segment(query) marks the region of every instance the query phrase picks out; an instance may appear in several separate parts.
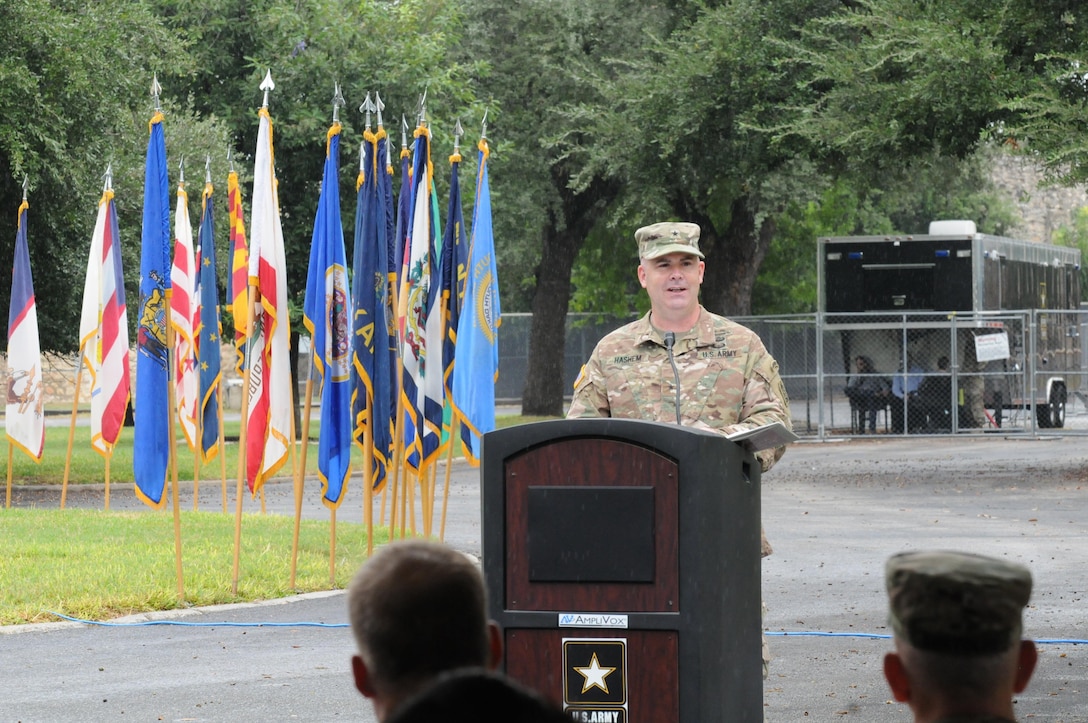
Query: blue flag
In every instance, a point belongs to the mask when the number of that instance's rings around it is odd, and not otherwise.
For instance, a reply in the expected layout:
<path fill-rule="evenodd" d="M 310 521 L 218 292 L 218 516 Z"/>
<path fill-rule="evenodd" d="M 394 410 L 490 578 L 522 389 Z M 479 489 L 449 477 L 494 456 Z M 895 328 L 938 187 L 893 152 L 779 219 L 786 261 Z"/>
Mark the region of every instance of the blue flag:
<path fill-rule="evenodd" d="M 395 290 L 398 284 L 398 270 L 396 253 L 397 243 L 397 226 L 393 190 L 393 169 L 391 157 L 391 145 L 387 135 L 379 131 L 377 141 L 378 221 L 380 239 L 384 220 L 384 233 L 388 274 L 388 291 L 386 295 L 386 318 L 387 372 L 389 376 L 387 409 L 390 417 L 389 444 L 390 458 L 396 431 L 395 411 L 399 394 L 396 372 L 399 368 L 400 363 L 397 339 L 397 307 Z"/>
<path fill-rule="evenodd" d="M 197 279 L 198 318 L 195 332 L 197 348 L 199 413 L 202 421 L 200 448 L 205 461 L 213 460 L 219 449 L 219 390 L 221 375 L 221 327 L 215 245 L 214 240 L 213 189 L 212 183 L 206 183 L 202 196 L 203 206 L 202 218 L 198 234 Z"/>
<path fill-rule="evenodd" d="M 153 508 L 161 508 L 165 502 L 163 495 L 169 459 L 169 414 L 168 395 L 170 350 L 167 344 L 167 326 L 168 310 L 166 294 L 170 286 L 170 194 L 167 175 L 165 140 L 161 113 L 157 112 L 150 122 L 150 135 L 146 154 L 143 216 L 141 246 L 140 301 L 138 316 L 134 446 L 138 453 L 134 455 L 134 472 L 137 496 Z"/>
<path fill-rule="evenodd" d="M 372 488 L 379 489 L 384 485 L 392 448 L 390 390 L 393 386 L 388 345 L 393 328 L 389 311 L 388 240 L 379 177 L 388 175 L 378 153 L 379 138 L 384 139 L 384 130 L 379 127 L 377 136 L 368 129 L 364 134 L 362 162 L 358 185 L 353 268 L 352 403 L 352 414 L 355 421 L 354 438 L 361 446 L 366 430 L 371 432 L 373 456 L 371 462 Z"/>
<path fill-rule="evenodd" d="M 442 356 L 444 385 L 447 399 L 452 400 L 455 348 L 460 311 L 464 292 L 465 266 L 467 259 L 467 244 L 464 239 L 464 225 L 459 178 L 459 166 L 462 159 L 458 152 L 450 157 L 451 167 L 450 192 L 446 225 L 441 250 L 441 304 L 445 327 Z"/>
<path fill-rule="evenodd" d="M 479 164 L 473 222 L 463 306 L 458 326 L 455 355 L 458 362 L 453 388 L 455 410 L 462 424 L 462 439 L 467 460 L 474 465 L 479 465 L 480 437 L 495 428 L 494 392 L 498 371 L 498 330 L 501 320 L 487 164 L 489 150 L 485 139 L 479 142 Z"/>
<path fill-rule="evenodd" d="M 318 464 L 325 504 L 334 510 L 341 503 L 350 471 L 350 457 L 352 440 L 350 371 L 352 350 L 349 321 L 352 317 L 339 198 L 338 162 L 341 125 L 337 122 L 329 129 L 321 190 L 313 232 L 304 306 L 304 323 L 312 338 L 311 352 L 314 368 L 321 377 L 321 424 L 319 441 Z"/>

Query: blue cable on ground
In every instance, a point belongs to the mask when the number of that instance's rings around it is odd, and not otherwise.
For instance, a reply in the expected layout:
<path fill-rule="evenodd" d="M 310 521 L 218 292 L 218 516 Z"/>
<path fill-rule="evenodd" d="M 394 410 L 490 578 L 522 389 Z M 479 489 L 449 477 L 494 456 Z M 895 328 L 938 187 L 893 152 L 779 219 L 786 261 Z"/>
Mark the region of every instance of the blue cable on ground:
<path fill-rule="evenodd" d="M 891 634 L 857 633 L 823 632 L 797 631 L 765 631 L 765 635 L 769 636 L 790 637 L 842 637 L 872 639 L 891 639 Z M 1036 638 L 1032 641 L 1038 644 L 1088 644 L 1088 639 Z"/>
<path fill-rule="evenodd" d="M 53 611 L 44 611 L 50 614 L 68 621 L 106 627 L 130 627 L 153 626 L 212 627 L 312 627 L 336 629 L 350 627 L 350 623 L 286 622 L 251 622 L 247 623 L 225 622 L 193 622 L 169 620 L 130 622 L 115 622 L 84 620 Z M 892 639 L 890 634 L 829 632 L 823 631 L 765 631 L 765 635 L 780 637 L 834 637 L 872 639 Z M 1050 639 L 1038 638 L 1033 640 L 1037 644 L 1070 644 L 1075 645 L 1088 644 L 1088 639 L 1066 639 L 1058 638 Z"/>

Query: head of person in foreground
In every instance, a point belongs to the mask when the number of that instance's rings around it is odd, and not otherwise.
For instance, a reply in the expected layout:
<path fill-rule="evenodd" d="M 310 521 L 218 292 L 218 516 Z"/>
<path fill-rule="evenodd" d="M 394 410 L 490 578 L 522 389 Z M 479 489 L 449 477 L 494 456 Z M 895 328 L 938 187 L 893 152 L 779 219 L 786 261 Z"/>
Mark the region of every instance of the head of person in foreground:
<path fill-rule="evenodd" d="M 463 668 L 496 669 L 502 658 L 502 639 L 497 625 L 488 619 L 486 588 L 479 567 L 465 555 L 439 543 L 421 540 L 402 540 L 380 547 L 355 575 L 348 589 L 349 616 L 358 651 L 351 661 L 356 688 L 372 702 L 378 721 L 384 721 L 401 702 L 425 688 L 443 673 Z"/>
<path fill-rule="evenodd" d="M 915 551 L 893 555 L 886 563 L 886 587 L 889 600 L 889 621 L 894 634 L 895 651 L 884 656 L 884 674 L 896 700 L 908 704 L 918 723 L 959 716 L 988 716 L 986 720 L 1014 720 L 1013 696 L 1026 688 L 1038 658 L 1034 642 L 1022 638 L 1022 613 L 1030 597 L 1032 582 L 1031 571 L 1021 565 L 982 555 L 952 551 Z"/>

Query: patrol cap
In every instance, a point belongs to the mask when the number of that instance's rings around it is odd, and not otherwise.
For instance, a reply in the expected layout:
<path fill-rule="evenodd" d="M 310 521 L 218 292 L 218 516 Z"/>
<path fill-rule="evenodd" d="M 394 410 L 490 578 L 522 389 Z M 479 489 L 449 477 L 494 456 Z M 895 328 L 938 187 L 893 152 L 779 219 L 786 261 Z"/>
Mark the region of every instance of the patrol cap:
<path fill-rule="evenodd" d="M 1032 582 L 1031 572 L 1021 565 L 981 555 L 951 551 L 919 551 L 896 554 L 886 562 L 886 587 L 889 598 L 889 621 L 897 636 L 920 650 L 961 655 L 988 655 L 1004 652 L 1020 640 L 1022 629 L 1022 612 L 1030 597 Z"/>
<path fill-rule="evenodd" d="M 662 222 L 640 228 L 635 232 L 635 239 L 638 244 L 640 259 L 653 259 L 667 254 L 676 252 L 694 255 L 701 259 L 705 256 L 699 249 L 698 243 L 700 234 L 700 228 L 697 224 L 680 222 Z"/>

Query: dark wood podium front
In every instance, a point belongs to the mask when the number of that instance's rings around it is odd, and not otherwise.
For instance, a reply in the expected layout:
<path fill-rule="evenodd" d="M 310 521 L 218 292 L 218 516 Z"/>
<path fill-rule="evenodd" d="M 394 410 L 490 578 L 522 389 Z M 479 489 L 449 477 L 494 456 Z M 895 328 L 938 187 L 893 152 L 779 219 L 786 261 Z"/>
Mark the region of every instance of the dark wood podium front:
<path fill-rule="evenodd" d="M 544 421 L 485 434 L 482 449 L 483 566 L 489 589 L 490 613 L 504 628 L 506 673 L 562 704 L 577 721 L 763 721 L 760 643 L 759 465 L 749 453 L 719 435 L 658 423 L 616 419 Z"/>

